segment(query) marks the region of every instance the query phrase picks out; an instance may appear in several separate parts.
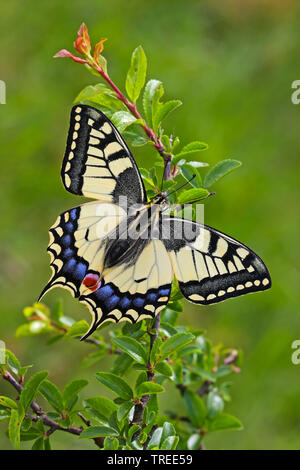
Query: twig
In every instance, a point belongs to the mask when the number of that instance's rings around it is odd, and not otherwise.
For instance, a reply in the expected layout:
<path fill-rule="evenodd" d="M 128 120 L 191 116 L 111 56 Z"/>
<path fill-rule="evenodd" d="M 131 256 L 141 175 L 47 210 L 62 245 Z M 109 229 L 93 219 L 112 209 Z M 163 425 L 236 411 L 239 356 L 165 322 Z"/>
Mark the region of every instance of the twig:
<path fill-rule="evenodd" d="M 83 430 L 82 426 L 79 428 L 74 426 L 70 426 L 66 428 L 61 426 L 55 421 L 49 418 L 45 412 L 36 401 L 32 401 L 31 406 L 32 410 L 36 413 L 37 416 L 27 415 L 29 417 L 35 422 L 40 418 L 43 424 L 49 427 L 49 429 L 46 434 L 48 436 L 57 430 L 66 432 L 77 435 L 80 435 Z M 9 382 L 20 394 L 24 387 L 19 383 L 17 381 L 9 372 L 5 372 L 2 376 L 5 380 Z"/>

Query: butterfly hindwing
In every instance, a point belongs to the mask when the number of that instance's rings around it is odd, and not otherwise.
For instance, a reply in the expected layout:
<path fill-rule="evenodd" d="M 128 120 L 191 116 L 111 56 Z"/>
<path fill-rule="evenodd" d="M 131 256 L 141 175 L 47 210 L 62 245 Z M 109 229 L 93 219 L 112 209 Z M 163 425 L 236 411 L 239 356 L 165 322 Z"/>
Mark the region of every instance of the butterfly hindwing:
<path fill-rule="evenodd" d="M 159 240 L 144 240 L 138 239 L 126 258 L 112 267 L 104 270 L 103 275 L 103 281 L 100 288 L 90 294 L 81 296 L 79 300 L 87 304 L 93 317 L 93 323 L 87 335 L 91 334 L 99 325 L 106 321 L 118 322 L 127 321 L 134 323 L 142 319 L 156 316 L 168 303 L 173 279 L 173 273 L 171 263 L 163 243 Z"/>
<path fill-rule="evenodd" d="M 125 216 L 124 210 L 118 205 L 98 201 L 94 201 L 72 209 L 60 215 L 49 231 L 50 238 L 50 242 L 47 250 L 51 257 L 52 277 L 42 292 L 40 298 L 48 291 L 54 287 L 62 287 L 68 289 L 74 297 L 78 297 L 81 292 L 82 282 L 87 273 L 92 271 L 99 272 L 103 264 L 105 247 L 107 240 L 107 235 L 112 232 Z"/>
<path fill-rule="evenodd" d="M 179 286 L 183 294 L 189 301 L 205 305 L 219 302 L 231 297 L 234 297 L 249 293 L 268 289 L 271 285 L 270 275 L 262 260 L 249 248 L 236 240 L 210 227 L 194 222 L 175 217 L 163 217 L 162 230 L 163 240 L 169 254 Z M 168 229 L 168 234 L 164 238 L 164 235 Z"/>
<path fill-rule="evenodd" d="M 62 179 L 66 189 L 72 193 L 111 202 L 119 202 L 120 196 L 126 197 L 129 204 L 146 202 L 146 194 L 141 177 L 135 162 L 126 144 L 118 131 L 102 112 L 92 107 L 84 105 L 77 105 L 72 108 L 66 149 L 61 172 Z"/>

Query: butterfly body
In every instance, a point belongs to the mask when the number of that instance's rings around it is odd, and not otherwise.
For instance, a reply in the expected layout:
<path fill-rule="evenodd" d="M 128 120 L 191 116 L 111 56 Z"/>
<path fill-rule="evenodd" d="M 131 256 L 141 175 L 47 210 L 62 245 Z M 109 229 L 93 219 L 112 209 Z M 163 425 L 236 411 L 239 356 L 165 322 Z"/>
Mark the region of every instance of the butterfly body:
<path fill-rule="evenodd" d="M 182 293 L 189 301 L 205 305 L 248 293 L 268 289 L 271 284 L 270 276 L 262 260 L 246 246 L 222 233 L 204 225 L 165 213 L 168 201 L 164 194 L 158 194 L 152 201 L 148 202 L 142 179 L 131 153 L 117 130 L 102 112 L 88 106 L 77 105 L 72 110 L 67 146 L 62 168 L 62 179 L 67 190 L 76 194 L 91 197 L 96 200 L 67 211 L 60 216 L 50 230 L 50 243 L 48 249 L 51 256 L 52 277 L 42 292 L 41 296 L 54 287 L 64 287 L 89 307 L 93 317 L 93 322 L 87 336 L 105 321 L 127 321 L 134 322 L 157 315 L 168 304 L 174 275 L 177 279 Z"/>

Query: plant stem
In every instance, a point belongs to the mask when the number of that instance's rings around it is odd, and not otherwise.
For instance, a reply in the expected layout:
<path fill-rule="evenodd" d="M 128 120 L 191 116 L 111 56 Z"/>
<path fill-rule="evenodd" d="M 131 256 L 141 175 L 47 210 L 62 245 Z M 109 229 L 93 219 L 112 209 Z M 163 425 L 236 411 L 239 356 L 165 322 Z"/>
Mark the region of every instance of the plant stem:
<path fill-rule="evenodd" d="M 28 415 L 34 422 L 38 419 L 42 420 L 43 424 L 49 427 L 49 429 L 46 434 L 48 436 L 57 430 L 66 432 L 77 435 L 80 435 L 83 430 L 82 426 L 79 428 L 74 426 L 70 426 L 66 428 L 62 427 L 55 421 L 51 419 L 47 416 L 45 412 L 36 401 L 32 401 L 31 406 L 32 410 L 36 413 L 37 416 Z M 9 372 L 5 372 L 2 376 L 7 381 L 21 394 L 23 387 Z"/>
<path fill-rule="evenodd" d="M 169 179 L 173 177 L 171 173 L 171 161 L 172 155 L 168 153 L 159 138 L 156 134 L 153 129 L 150 128 L 144 120 L 141 115 L 138 111 L 135 103 L 131 103 L 111 79 L 107 73 L 103 69 L 100 65 L 99 65 L 91 58 L 89 64 L 93 69 L 97 71 L 115 92 L 118 99 L 123 102 L 132 115 L 137 119 L 142 120 L 140 124 L 144 130 L 147 135 L 153 143 L 154 146 L 165 162 L 164 177 L 165 180 Z"/>

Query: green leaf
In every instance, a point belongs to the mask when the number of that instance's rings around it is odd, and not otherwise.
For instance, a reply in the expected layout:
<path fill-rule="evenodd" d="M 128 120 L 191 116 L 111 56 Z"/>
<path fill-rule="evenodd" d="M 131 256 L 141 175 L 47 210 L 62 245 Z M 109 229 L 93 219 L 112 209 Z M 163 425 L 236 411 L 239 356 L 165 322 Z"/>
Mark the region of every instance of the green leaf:
<path fill-rule="evenodd" d="M 28 441 L 37 439 L 41 434 L 39 430 L 32 427 L 27 431 L 24 432 L 21 430 L 20 438 L 21 436 L 21 441 Z"/>
<path fill-rule="evenodd" d="M 216 415 L 213 419 L 208 422 L 208 431 L 211 432 L 223 430 L 240 430 L 244 427 L 243 426 L 239 419 L 229 414 L 223 413 L 219 413 L 221 414 Z"/>
<path fill-rule="evenodd" d="M 181 384 L 183 381 L 183 367 L 182 360 L 177 360 L 174 364 L 173 366 L 175 382 L 178 384 Z"/>
<path fill-rule="evenodd" d="M 84 406 L 87 408 L 92 410 L 93 414 L 97 416 L 98 418 L 108 422 L 109 419 L 113 412 L 117 410 L 117 407 L 112 401 L 105 397 L 100 397 L 96 396 L 98 397 L 92 397 L 88 399 L 84 400 Z"/>
<path fill-rule="evenodd" d="M 157 394 L 152 394 L 154 395 L 151 395 L 147 405 L 148 410 L 150 416 L 150 413 L 154 413 L 156 415 L 159 409 L 158 403 L 158 399 Z"/>
<path fill-rule="evenodd" d="M 151 141 L 145 137 L 138 134 L 137 134 L 136 130 L 133 131 L 129 129 L 122 132 L 122 135 L 125 141 L 130 143 L 132 146 L 139 147 L 143 146 L 150 143 L 152 146 L 152 141 Z"/>
<path fill-rule="evenodd" d="M 107 426 L 90 426 L 81 433 L 79 437 L 83 439 L 89 438 L 93 438 L 109 436 L 117 436 L 119 435 L 118 431 L 111 427 Z"/>
<path fill-rule="evenodd" d="M 180 167 L 180 172 L 185 179 L 194 187 L 197 188 L 201 188 L 202 184 L 202 179 L 200 174 L 198 170 L 189 165 L 190 164 L 185 163 L 184 165 Z"/>
<path fill-rule="evenodd" d="M 176 300 L 172 300 L 169 304 L 169 308 L 174 311 L 178 312 L 182 312 L 183 310 L 183 305 L 180 301 Z"/>
<path fill-rule="evenodd" d="M 164 388 L 159 384 L 152 382 L 147 382 L 144 382 L 137 387 L 137 392 L 136 392 L 138 397 L 141 397 L 145 395 L 151 394 L 155 394 L 160 393 L 164 391 Z"/>
<path fill-rule="evenodd" d="M 18 406 L 16 402 L 10 398 L 5 396 L 0 396 L 0 405 L 6 408 L 13 409 L 18 409 Z"/>
<path fill-rule="evenodd" d="M 224 407 L 224 402 L 221 396 L 215 391 L 211 391 L 208 395 L 207 400 L 207 404 L 208 418 L 211 419 L 215 416 L 223 411 Z"/>
<path fill-rule="evenodd" d="M 46 333 L 54 330 L 49 328 L 49 323 L 44 321 L 36 320 L 34 320 L 29 323 L 23 324 L 18 327 L 15 333 L 15 336 L 17 339 L 28 336 L 41 334 L 42 333 Z"/>
<path fill-rule="evenodd" d="M 166 358 L 167 357 L 174 352 L 184 346 L 195 338 L 191 333 L 181 332 L 167 339 L 163 344 L 161 348 L 162 358 Z"/>
<path fill-rule="evenodd" d="M 187 204 L 207 198 L 210 194 L 211 193 L 207 190 L 203 188 L 196 188 L 194 189 L 190 189 L 183 192 L 179 194 L 178 198 L 178 202 L 181 204 Z"/>
<path fill-rule="evenodd" d="M 24 412 L 25 413 L 38 392 L 39 388 L 41 384 L 45 379 L 48 375 L 48 371 L 41 371 L 32 376 L 28 382 L 25 385 L 20 395 L 20 404 Z"/>
<path fill-rule="evenodd" d="M 119 442 L 118 439 L 109 437 L 106 437 L 104 441 L 104 450 L 117 450 L 119 446 Z"/>
<path fill-rule="evenodd" d="M 44 444 L 44 437 L 42 436 L 38 438 L 33 444 L 31 450 L 43 450 L 45 449 Z"/>
<path fill-rule="evenodd" d="M 20 416 L 18 411 L 14 409 L 12 409 L 11 414 L 9 425 L 9 438 L 12 444 L 15 449 L 20 449 L 20 429 L 22 422 L 22 417 Z"/>
<path fill-rule="evenodd" d="M 66 410 L 71 410 L 74 405 L 74 400 L 82 389 L 88 385 L 88 381 L 83 379 L 79 379 L 73 381 L 66 385 L 64 389 L 62 397 L 64 406 Z"/>
<path fill-rule="evenodd" d="M 102 346 L 98 346 L 97 350 L 91 353 L 82 360 L 81 365 L 84 367 L 89 367 L 93 365 L 99 361 L 104 356 L 105 356 L 108 350 L 108 347 L 105 345 L 100 345 Z"/>
<path fill-rule="evenodd" d="M 209 164 L 204 162 L 196 161 L 188 161 L 188 164 L 192 167 L 196 168 L 205 167 L 209 166 Z M 178 163 L 177 166 L 179 163 L 178 161 Z M 184 161 L 183 159 L 182 161 Z"/>
<path fill-rule="evenodd" d="M 155 114 L 159 100 L 163 96 L 164 92 L 162 82 L 157 80 L 153 79 L 148 81 L 145 88 L 143 96 L 143 106 L 146 119 L 147 123 L 152 127 L 152 116 Z"/>
<path fill-rule="evenodd" d="M 112 373 L 118 375 L 122 375 L 129 370 L 133 363 L 133 359 L 128 354 L 122 353 L 124 354 L 119 355 L 115 361 L 112 369 Z"/>
<path fill-rule="evenodd" d="M 140 426 L 136 424 L 135 424 L 131 426 L 130 427 L 128 431 L 128 432 L 127 436 L 128 438 L 129 443 L 132 439 L 132 438 L 136 432 L 140 429 Z"/>
<path fill-rule="evenodd" d="M 126 400 L 128 400 L 132 398 L 134 394 L 131 388 L 124 380 L 117 376 L 113 374 L 109 373 L 99 372 L 100 373 L 96 373 L 96 377 L 98 381 L 99 381 L 104 385 L 113 391 L 122 398 Z"/>
<path fill-rule="evenodd" d="M 171 377 L 173 374 L 172 368 L 165 362 L 163 361 L 158 363 L 157 363 L 155 367 L 155 371 L 167 377 Z"/>
<path fill-rule="evenodd" d="M 161 442 L 162 442 L 167 438 L 171 436 L 175 436 L 176 432 L 174 427 L 173 424 L 166 421 L 163 425 L 163 429 L 161 438 Z"/>
<path fill-rule="evenodd" d="M 7 364 L 11 370 L 14 374 L 18 374 L 21 367 L 21 365 L 19 361 L 16 357 L 11 351 L 6 349 L 5 351 L 6 359 Z"/>
<path fill-rule="evenodd" d="M 119 421 L 123 421 L 121 420 L 126 417 L 129 413 L 132 407 L 133 407 L 133 403 L 131 402 L 124 402 L 119 408 L 117 412 L 117 417 Z"/>
<path fill-rule="evenodd" d="M 215 373 L 198 368 L 193 368 L 193 373 L 194 373 L 201 376 L 203 379 L 208 380 L 212 382 L 214 382 L 216 381 L 216 377 Z"/>
<path fill-rule="evenodd" d="M 75 97 L 74 103 L 80 103 L 87 102 L 91 104 L 103 106 L 109 109 L 117 111 L 121 110 L 125 110 L 125 106 L 122 101 L 120 101 L 112 90 L 101 83 L 96 84 L 88 86 L 82 90 L 76 98 Z"/>
<path fill-rule="evenodd" d="M 0 409 L 0 422 L 3 421 L 4 421 L 10 418 L 11 414 L 10 410 L 8 409 Z"/>
<path fill-rule="evenodd" d="M 167 437 L 164 441 L 162 438 L 162 443 L 160 447 L 161 450 L 175 450 L 179 441 L 179 437 L 174 435 Z"/>
<path fill-rule="evenodd" d="M 147 362 L 147 353 L 143 346 L 136 340 L 130 337 L 117 337 L 113 339 L 113 342 L 116 346 L 129 355 L 137 362 L 141 364 L 146 364 Z"/>
<path fill-rule="evenodd" d="M 147 66 L 147 59 L 144 51 L 142 46 L 138 46 L 133 52 L 131 59 L 131 65 L 128 72 L 126 79 L 126 90 L 129 97 L 133 102 L 136 102 L 145 83 Z"/>
<path fill-rule="evenodd" d="M 206 175 L 204 181 L 204 187 L 207 188 L 224 176 L 240 166 L 243 164 L 239 161 L 231 159 L 227 159 L 218 163 L 212 168 L 209 171 Z"/>
<path fill-rule="evenodd" d="M 133 124 L 143 124 L 143 120 L 135 118 L 132 114 L 126 111 L 118 111 L 111 116 L 111 120 L 113 123 L 121 133 L 128 127 Z"/>
<path fill-rule="evenodd" d="M 65 338 L 71 338 L 78 337 L 83 335 L 88 331 L 89 327 L 88 323 L 84 320 L 80 320 L 72 325 L 67 332 L 65 336 Z"/>
<path fill-rule="evenodd" d="M 153 128 L 155 132 L 157 132 L 160 124 L 168 115 L 180 106 L 183 104 L 180 100 L 171 100 L 159 106 L 156 111 L 153 115 Z"/>
<path fill-rule="evenodd" d="M 47 380 L 45 380 L 41 385 L 39 389 L 39 391 L 53 408 L 57 411 L 59 412 L 63 410 L 63 403 L 62 396 L 58 388 L 51 382 Z"/>
<path fill-rule="evenodd" d="M 161 337 L 157 336 L 154 341 L 152 347 L 150 354 L 150 362 L 152 365 L 156 362 L 157 358 L 160 354 L 160 350 L 162 343 Z"/>
<path fill-rule="evenodd" d="M 182 148 L 180 152 L 173 157 L 172 162 L 175 165 L 182 158 L 200 151 L 206 150 L 208 148 L 208 144 L 198 141 L 193 141 L 195 142 L 191 142 Z M 202 164 L 201 162 L 200 166 L 207 166 L 207 164 Z"/>
<path fill-rule="evenodd" d="M 184 393 L 184 402 L 188 416 L 195 427 L 199 429 L 204 425 L 206 414 L 206 410 L 205 405 L 202 399 L 195 393 L 187 389 Z"/>
<path fill-rule="evenodd" d="M 148 444 L 147 449 L 150 450 L 154 448 L 159 448 L 161 440 L 163 429 L 162 427 L 158 427 L 154 432 Z"/>
<path fill-rule="evenodd" d="M 138 376 L 136 380 L 135 387 L 136 390 L 138 386 L 142 383 L 147 381 L 148 380 L 146 371 L 142 371 L 144 372 L 141 372 Z"/>
<path fill-rule="evenodd" d="M 189 450 L 199 450 L 199 448 L 202 438 L 202 436 L 196 433 L 194 434 L 193 434 L 189 437 L 187 442 L 187 446 Z"/>

